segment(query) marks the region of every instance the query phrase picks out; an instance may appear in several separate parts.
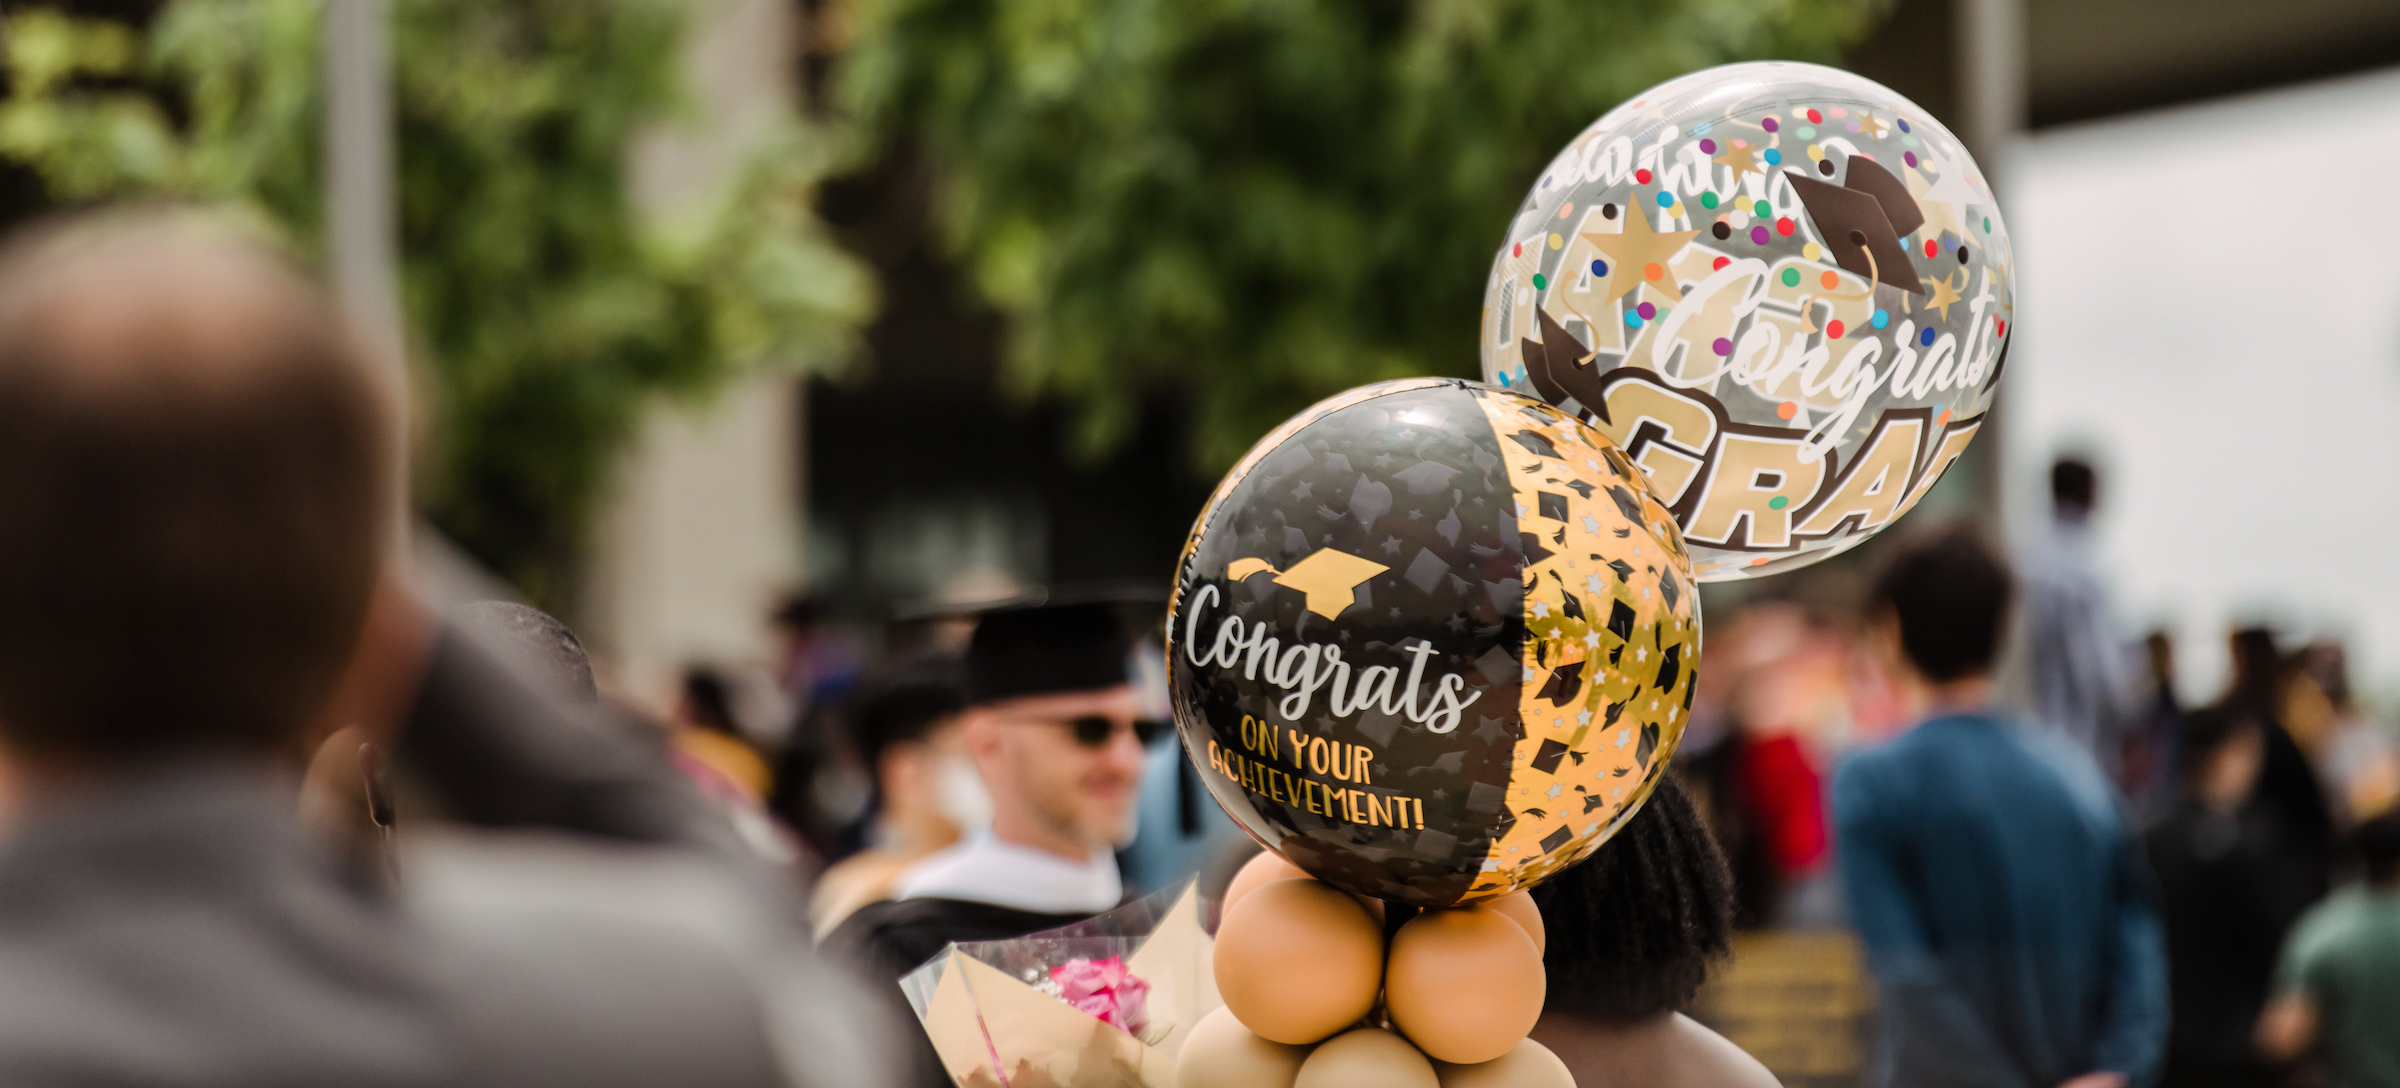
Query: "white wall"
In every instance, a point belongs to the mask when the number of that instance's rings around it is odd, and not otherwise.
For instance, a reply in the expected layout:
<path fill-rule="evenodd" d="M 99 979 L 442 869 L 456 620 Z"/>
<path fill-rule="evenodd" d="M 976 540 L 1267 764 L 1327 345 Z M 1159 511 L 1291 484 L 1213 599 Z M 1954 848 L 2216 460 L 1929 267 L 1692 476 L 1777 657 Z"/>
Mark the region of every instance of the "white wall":
<path fill-rule="evenodd" d="M 2371 697 L 2400 694 L 2400 70 L 2051 132 L 2028 139 L 2011 162 L 2004 199 L 2021 258 L 2019 329 L 2004 382 L 2009 527 L 2021 541 L 2046 518 L 2048 460 L 2067 449 L 2096 454 L 2103 473 L 2099 531 L 2129 635 L 2160 624 L 2175 632 L 2187 696 L 2213 695 L 2222 679 L 2227 624 L 2269 618 L 2298 636 L 2331 635 L 2348 640 L 2355 682 Z"/>
<path fill-rule="evenodd" d="M 780 593 L 797 584 L 801 573 L 800 384 L 790 375 L 763 371 L 742 378 L 705 405 L 689 406 L 660 402 L 648 406 L 635 444 L 621 463 L 599 524 L 596 552 L 585 587 L 586 635 L 623 689 L 663 710 L 671 703 L 682 667 L 691 663 L 762 666 L 770 651 L 767 615 Z M 791 111 L 794 99 L 794 6 L 777 0 L 690 0 L 695 21 L 685 47 L 690 111 L 638 140 L 629 161 L 634 201 L 655 230 L 671 235 L 719 202 L 755 143 Z"/>

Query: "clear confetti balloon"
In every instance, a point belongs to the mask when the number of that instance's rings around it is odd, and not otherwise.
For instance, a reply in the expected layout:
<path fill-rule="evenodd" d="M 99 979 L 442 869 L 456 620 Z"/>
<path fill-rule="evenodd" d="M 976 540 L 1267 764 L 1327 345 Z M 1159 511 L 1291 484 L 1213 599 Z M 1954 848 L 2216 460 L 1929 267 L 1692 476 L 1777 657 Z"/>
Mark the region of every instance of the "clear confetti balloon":
<path fill-rule="evenodd" d="M 1831 67 L 1762 61 L 1707 69 L 1658 85 L 1589 125 L 1540 175 L 1497 252 L 1487 286 L 1480 351 L 1486 379 L 1576 413 L 1622 446 L 1678 521 L 1701 582 L 1750 577 L 1805 566 L 1856 545 L 1910 510 L 1972 441 L 1994 396 L 2013 319 L 2013 248 L 1987 182 L 1954 135 L 1912 102 L 1879 84 Z"/>

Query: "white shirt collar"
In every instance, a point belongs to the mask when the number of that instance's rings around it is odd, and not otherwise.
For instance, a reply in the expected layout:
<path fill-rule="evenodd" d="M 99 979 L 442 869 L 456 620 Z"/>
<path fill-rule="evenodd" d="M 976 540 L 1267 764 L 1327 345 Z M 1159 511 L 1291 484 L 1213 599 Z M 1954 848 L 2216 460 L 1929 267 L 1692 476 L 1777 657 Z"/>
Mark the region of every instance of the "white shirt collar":
<path fill-rule="evenodd" d="M 896 886 L 896 899 L 947 898 L 979 902 L 1033 912 L 1095 914 L 1117 907 L 1124 891 L 1113 853 L 1097 849 L 1089 860 L 1080 863 L 1048 852 L 1000 840 L 987 830 L 965 841 L 928 856 L 902 874 Z"/>

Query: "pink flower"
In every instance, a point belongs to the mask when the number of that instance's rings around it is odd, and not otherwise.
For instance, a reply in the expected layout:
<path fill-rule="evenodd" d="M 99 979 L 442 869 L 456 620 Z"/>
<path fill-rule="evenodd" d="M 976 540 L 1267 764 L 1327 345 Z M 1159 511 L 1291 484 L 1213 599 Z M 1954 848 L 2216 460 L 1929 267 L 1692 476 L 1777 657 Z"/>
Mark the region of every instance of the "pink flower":
<path fill-rule="evenodd" d="M 1077 1009 L 1137 1036 L 1147 1027 L 1146 999 L 1149 983 L 1130 973 L 1120 958 L 1111 957 L 1103 960 L 1074 959 L 1050 970 L 1050 980 L 1058 986 L 1062 998 Z"/>

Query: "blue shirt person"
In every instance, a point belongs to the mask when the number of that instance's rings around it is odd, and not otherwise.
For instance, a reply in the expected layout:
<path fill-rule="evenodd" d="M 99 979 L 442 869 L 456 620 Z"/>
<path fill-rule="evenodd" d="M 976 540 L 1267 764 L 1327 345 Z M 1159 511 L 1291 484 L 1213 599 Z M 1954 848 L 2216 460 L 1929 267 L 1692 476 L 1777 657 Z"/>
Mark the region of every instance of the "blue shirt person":
<path fill-rule="evenodd" d="M 1896 675 L 1932 709 L 1929 718 L 1901 736 L 1850 759 L 1835 775 L 1833 803 L 1843 884 L 1881 994 L 1882 1034 L 1874 1081 L 1887 1085 L 1999 1088 L 2144 1088 L 2156 1078 L 2168 1027 L 2163 943 L 2141 846 L 2095 764 L 2064 739 L 2005 722 L 1989 713 L 1990 671 L 2011 589 L 2007 570 L 1978 538 L 1960 529 L 1917 543 L 1894 558 L 1874 587 L 1875 638 Z"/>

